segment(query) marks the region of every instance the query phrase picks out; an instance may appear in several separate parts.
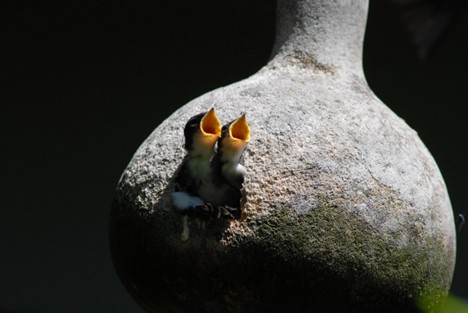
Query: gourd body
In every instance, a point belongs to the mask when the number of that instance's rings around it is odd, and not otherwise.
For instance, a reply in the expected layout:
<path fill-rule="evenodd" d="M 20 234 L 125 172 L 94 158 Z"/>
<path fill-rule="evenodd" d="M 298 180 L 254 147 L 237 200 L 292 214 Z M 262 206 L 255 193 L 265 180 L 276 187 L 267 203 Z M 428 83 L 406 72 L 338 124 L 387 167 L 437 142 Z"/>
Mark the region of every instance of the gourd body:
<path fill-rule="evenodd" d="M 284 0 L 278 3 L 278 32 L 272 60 L 256 74 L 240 82 L 214 90 L 186 104 L 161 124 L 139 148 L 120 180 L 111 216 L 111 246 L 116 269 L 129 292 L 150 312 L 416 312 L 422 307 L 434 307 L 447 292 L 452 278 L 455 256 L 454 224 L 449 198 L 441 175 L 433 159 L 415 132 L 380 101 L 368 87 L 361 68 L 362 44 L 368 1 Z M 182 130 L 185 123 L 193 114 L 209 110 L 213 103 L 222 122 L 228 122 L 245 112 L 251 128 L 251 140 L 244 154 L 243 163 L 247 171 L 243 187 L 242 218 L 237 221 L 216 220 L 200 223 L 195 219 L 188 219 L 189 239 L 182 241 L 183 219 L 172 207 L 169 194 L 174 190 L 173 181 L 184 155 Z"/>

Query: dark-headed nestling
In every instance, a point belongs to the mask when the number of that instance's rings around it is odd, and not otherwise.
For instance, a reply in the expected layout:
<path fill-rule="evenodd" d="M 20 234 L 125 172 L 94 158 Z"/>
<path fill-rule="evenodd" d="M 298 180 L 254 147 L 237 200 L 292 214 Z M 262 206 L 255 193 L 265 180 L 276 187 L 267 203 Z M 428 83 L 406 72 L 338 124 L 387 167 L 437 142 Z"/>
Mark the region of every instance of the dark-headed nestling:
<path fill-rule="evenodd" d="M 240 164 L 241 157 L 250 139 L 250 129 L 246 119 L 245 114 L 244 113 L 241 117 L 223 126 L 222 130 L 221 137 L 218 141 L 218 150 L 213 161 L 219 163 L 221 174 L 224 179 L 231 185 L 239 190 L 241 189 L 246 171 L 243 165 Z"/>
<path fill-rule="evenodd" d="M 183 161 L 181 168 L 175 181 L 175 191 L 172 196 L 174 206 L 180 211 L 187 211 L 204 205 L 204 201 L 199 196 L 199 187 L 211 180 L 211 167 L 210 162 L 213 155 L 216 143 L 221 134 L 221 124 L 215 112 L 214 107 L 207 112 L 201 113 L 194 116 L 189 119 L 184 128 L 184 137 L 185 141 L 184 146 L 187 151 L 187 154 Z"/>

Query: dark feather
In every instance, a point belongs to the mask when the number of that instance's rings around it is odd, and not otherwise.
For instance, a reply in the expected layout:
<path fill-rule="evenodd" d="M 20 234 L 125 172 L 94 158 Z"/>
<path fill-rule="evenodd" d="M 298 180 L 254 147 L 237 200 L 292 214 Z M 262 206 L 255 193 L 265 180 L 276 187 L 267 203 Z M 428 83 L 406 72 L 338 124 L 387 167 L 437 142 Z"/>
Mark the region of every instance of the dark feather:
<path fill-rule="evenodd" d="M 186 124 L 184 130 L 185 144 L 184 146 L 186 150 L 190 150 L 192 146 L 193 142 L 193 135 L 195 134 L 199 127 L 201 121 L 207 112 L 203 112 L 203 113 L 198 114 L 190 118 Z"/>

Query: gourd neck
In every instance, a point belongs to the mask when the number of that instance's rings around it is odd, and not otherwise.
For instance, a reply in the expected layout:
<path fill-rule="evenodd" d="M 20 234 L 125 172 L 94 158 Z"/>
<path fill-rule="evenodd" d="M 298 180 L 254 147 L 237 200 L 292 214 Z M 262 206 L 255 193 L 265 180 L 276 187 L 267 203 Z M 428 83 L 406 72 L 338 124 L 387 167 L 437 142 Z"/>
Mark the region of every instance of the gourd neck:
<path fill-rule="evenodd" d="M 354 74 L 364 77 L 362 67 L 362 56 L 363 44 L 368 8 L 368 0 L 277 0 L 277 7 L 276 36 L 270 65 L 279 66 L 286 64 L 296 64 L 302 67 L 309 67 L 331 73 L 342 72 Z"/>

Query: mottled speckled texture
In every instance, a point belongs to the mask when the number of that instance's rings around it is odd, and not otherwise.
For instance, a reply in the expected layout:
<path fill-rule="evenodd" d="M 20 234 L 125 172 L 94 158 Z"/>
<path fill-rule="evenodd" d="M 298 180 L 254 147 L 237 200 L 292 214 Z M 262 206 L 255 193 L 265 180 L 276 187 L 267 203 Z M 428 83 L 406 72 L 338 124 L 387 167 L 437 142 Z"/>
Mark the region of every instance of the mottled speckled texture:
<path fill-rule="evenodd" d="M 422 296 L 430 307 L 446 293 L 451 283 L 455 257 L 455 241 L 453 215 L 444 182 L 433 159 L 414 131 L 384 105 L 369 89 L 363 75 L 360 62 L 367 1 L 284 0 L 279 3 L 279 31 L 272 61 L 252 77 L 232 85 L 212 91 L 188 103 L 161 124 L 139 148 L 119 182 L 111 218 L 111 243 L 116 269 L 131 294 L 150 312 L 415 312 Z M 184 155 L 182 130 L 186 121 L 195 114 L 209 109 L 213 103 L 222 122 L 230 121 L 246 111 L 252 137 L 243 158 L 248 172 L 244 186 L 243 218 L 237 222 L 216 221 L 201 223 L 194 219 L 189 220 L 190 237 L 186 242 L 181 241 L 182 219 L 171 207 L 169 194 L 173 189 L 172 180 Z"/>

